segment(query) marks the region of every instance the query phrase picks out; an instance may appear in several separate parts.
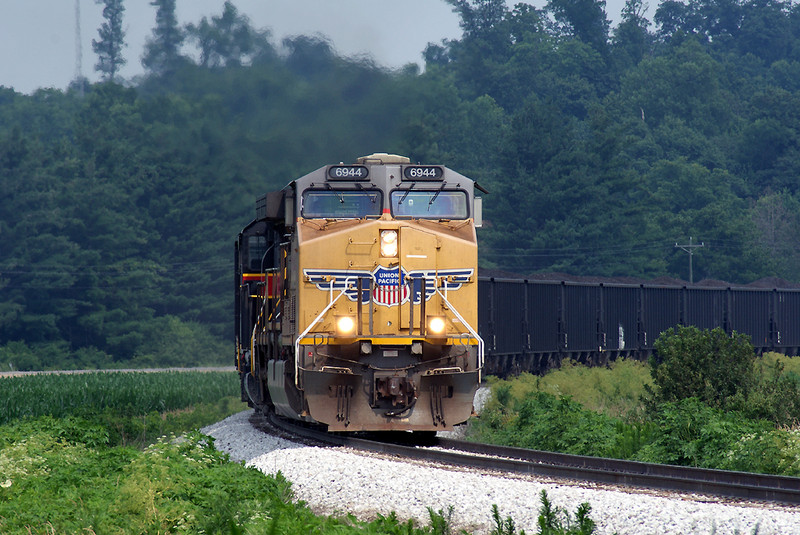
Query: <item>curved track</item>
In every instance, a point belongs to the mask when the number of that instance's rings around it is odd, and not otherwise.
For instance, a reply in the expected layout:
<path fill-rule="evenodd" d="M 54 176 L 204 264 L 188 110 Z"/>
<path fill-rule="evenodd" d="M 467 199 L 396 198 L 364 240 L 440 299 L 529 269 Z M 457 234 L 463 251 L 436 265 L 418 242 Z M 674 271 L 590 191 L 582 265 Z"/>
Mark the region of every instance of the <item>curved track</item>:
<path fill-rule="evenodd" d="M 419 446 L 420 439 L 411 433 L 386 434 L 379 439 L 375 437 L 335 434 L 302 426 L 271 416 L 268 421 L 274 426 L 295 436 L 324 443 L 383 453 L 417 460 L 503 472 L 661 490 L 703 494 L 719 497 L 800 505 L 800 478 L 664 465 L 572 455 L 482 444 L 429 436 L 423 440 L 425 448 Z"/>

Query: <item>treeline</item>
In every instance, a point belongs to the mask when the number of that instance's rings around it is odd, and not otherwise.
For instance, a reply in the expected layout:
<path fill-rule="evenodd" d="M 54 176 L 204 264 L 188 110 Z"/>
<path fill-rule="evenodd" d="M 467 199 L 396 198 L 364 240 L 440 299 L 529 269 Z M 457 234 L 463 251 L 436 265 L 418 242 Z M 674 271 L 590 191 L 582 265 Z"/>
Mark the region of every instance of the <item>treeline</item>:
<path fill-rule="evenodd" d="M 628 1 L 621 22 L 612 29 L 601 1 L 551 0 L 542 11 L 522 3 L 510 10 L 500 0 L 449 0 L 461 18 L 463 36 L 426 47 L 424 72 L 413 64 L 392 72 L 365 58 L 341 58 L 324 38 L 297 36 L 277 44 L 226 1 L 220 14 L 180 28 L 174 16 L 174 0 L 158 0 L 154 30 L 144 54 L 145 76 L 125 83 L 115 75 L 121 56 L 97 62 L 105 81 L 93 85 L 80 80 L 66 90 L 40 90 L 28 96 L 0 87 L 0 366 L 21 368 L 229 362 L 232 358 L 232 245 L 237 231 L 254 216 L 253 198 L 319 166 L 382 150 L 404 154 L 417 161 L 443 163 L 474 178 L 491 192 L 484 201 L 486 226 L 480 233 L 482 266 L 518 272 L 561 271 L 573 274 L 688 278 L 687 256 L 675 243 L 704 243 L 694 256 L 694 277 L 746 282 L 769 275 L 800 283 L 798 187 L 800 100 L 800 8 L 779 1 L 661 3 L 652 23 L 644 18 L 642 2 Z M 111 23 L 98 40 L 125 38 Z M 96 52 L 119 50 L 109 41 Z"/>

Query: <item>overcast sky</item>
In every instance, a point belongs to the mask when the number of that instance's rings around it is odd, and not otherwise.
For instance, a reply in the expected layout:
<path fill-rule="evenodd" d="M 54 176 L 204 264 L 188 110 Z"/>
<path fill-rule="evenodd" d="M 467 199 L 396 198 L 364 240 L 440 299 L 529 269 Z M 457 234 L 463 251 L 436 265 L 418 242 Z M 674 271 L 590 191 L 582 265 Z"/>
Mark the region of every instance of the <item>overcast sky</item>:
<path fill-rule="evenodd" d="M 285 36 L 321 34 L 330 39 L 336 51 L 342 55 L 370 54 L 380 65 L 393 68 L 412 62 L 422 64 L 421 54 L 428 42 L 440 43 L 442 39 L 461 37 L 458 17 L 444 0 L 232 0 L 240 13 L 247 16 L 255 28 L 271 30 L 273 44 L 278 44 Z M 75 0 L 0 0 L 0 84 L 28 94 L 40 87 L 65 88 L 77 73 Z M 143 72 L 140 60 L 146 38 L 150 36 L 155 25 L 156 8 L 150 5 L 150 0 L 126 0 L 123 26 L 126 32 L 124 56 L 127 62 L 120 74 L 127 79 Z M 92 39 L 98 39 L 98 29 L 103 22 L 101 5 L 92 0 L 79 0 L 81 13 L 82 74 L 94 82 L 98 77 L 94 69 L 97 59 L 91 47 Z M 196 23 L 202 18 L 221 14 L 224 0 L 176 0 L 179 24 Z M 618 19 L 625 0 L 607 0 L 607 15 L 614 25 Z M 547 0 L 535 0 L 528 2 L 541 8 Z M 517 0 L 507 2 L 512 6 Z"/>

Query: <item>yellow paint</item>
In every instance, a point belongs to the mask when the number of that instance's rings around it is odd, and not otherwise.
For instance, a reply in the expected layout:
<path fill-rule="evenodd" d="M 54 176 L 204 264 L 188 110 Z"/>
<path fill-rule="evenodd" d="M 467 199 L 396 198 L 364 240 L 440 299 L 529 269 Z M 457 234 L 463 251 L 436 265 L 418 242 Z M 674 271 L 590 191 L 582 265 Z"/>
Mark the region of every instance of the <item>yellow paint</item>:
<path fill-rule="evenodd" d="M 424 270 L 472 269 L 473 273 L 470 282 L 462 284 L 461 288 L 447 292 L 447 298 L 467 323 L 477 330 L 477 247 L 475 229 L 471 220 L 459 222 L 442 222 L 427 220 L 394 220 L 385 214 L 380 220 L 342 220 L 334 221 L 297 219 L 299 269 L 298 310 L 307 311 L 297 318 L 297 332 L 302 333 L 340 291 L 321 290 L 302 275 L 304 269 L 365 271 L 372 272 L 378 264 L 391 270 L 403 268 L 406 272 Z M 414 331 L 409 334 L 410 303 L 399 306 L 387 306 L 373 303 L 373 332 L 369 334 L 369 304 L 362 305 L 361 336 L 341 340 L 331 339 L 330 343 L 351 343 L 356 340 L 368 340 L 376 344 L 406 345 L 425 338 L 419 335 L 421 308 L 419 304 L 413 306 Z M 359 305 L 345 295 L 340 298 L 301 343 L 312 344 L 311 337 L 315 333 L 333 336 L 333 315 L 355 314 Z M 467 334 L 468 330 L 448 309 L 439 295 L 435 294 L 425 304 L 425 315 L 443 315 L 447 318 L 448 332 L 447 344 L 459 344 L 460 340 L 452 335 Z M 380 230 L 398 229 L 399 253 L 396 258 L 381 258 L 379 244 Z M 470 344 L 478 344 L 472 338 Z"/>

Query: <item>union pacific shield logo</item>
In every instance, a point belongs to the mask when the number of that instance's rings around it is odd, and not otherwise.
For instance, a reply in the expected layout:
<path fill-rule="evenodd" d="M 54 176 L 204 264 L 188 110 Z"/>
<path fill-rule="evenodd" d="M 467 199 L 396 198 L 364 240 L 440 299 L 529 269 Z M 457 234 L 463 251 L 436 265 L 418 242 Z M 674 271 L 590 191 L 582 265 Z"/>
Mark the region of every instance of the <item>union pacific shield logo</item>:
<path fill-rule="evenodd" d="M 408 300 L 410 292 L 407 282 L 405 272 L 397 269 L 389 269 L 379 265 L 373 273 L 375 284 L 373 290 L 373 299 L 375 303 L 387 306 L 393 306 L 404 303 Z"/>

